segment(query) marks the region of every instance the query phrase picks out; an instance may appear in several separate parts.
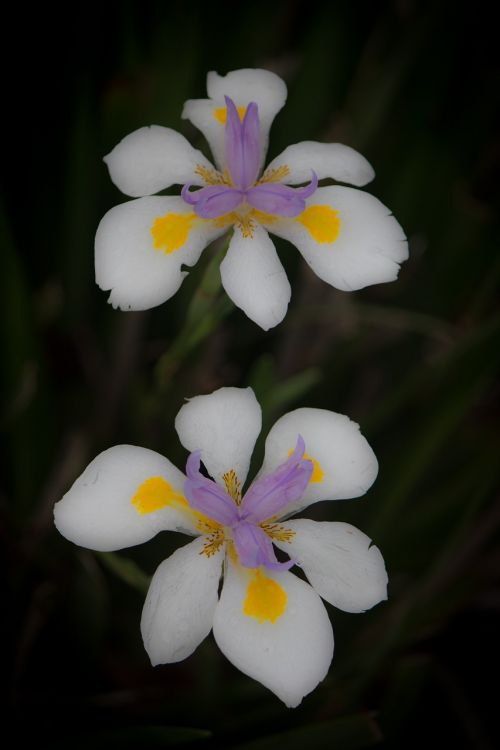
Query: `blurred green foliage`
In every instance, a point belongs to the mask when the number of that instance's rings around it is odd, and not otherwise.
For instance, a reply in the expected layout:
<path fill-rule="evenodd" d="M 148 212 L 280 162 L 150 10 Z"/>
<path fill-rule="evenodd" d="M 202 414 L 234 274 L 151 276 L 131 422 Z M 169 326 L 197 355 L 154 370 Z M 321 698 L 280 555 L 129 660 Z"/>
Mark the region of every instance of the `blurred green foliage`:
<path fill-rule="evenodd" d="M 500 273 L 497 232 L 499 137 L 495 130 L 500 79 L 494 53 L 494 25 L 483 3 L 469 7 L 445 2 L 360 2 L 149 3 L 128 1 L 94 8 L 82 3 L 59 11 L 45 6 L 19 22 L 24 44 L 4 45 L 7 98 L 3 207 L 0 216 L 2 256 L 0 333 L 3 365 L 1 528 L 10 601 L 5 613 L 9 715 L 19 738 L 35 736 L 39 747 L 169 747 L 190 744 L 208 748 L 327 747 L 419 747 L 429 736 L 450 746 L 496 747 L 496 703 L 483 679 L 483 668 L 497 673 L 499 616 L 498 395 L 500 317 L 497 292 Z M 165 533 L 146 545 L 107 557 L 69 545 L 52 527 L 52 507 L 93 456 L 110 445 L 127 442 L 158 450 L 182 467 L 185 457 L 174 431 L 173 420 L 185 397 L 208 392 L 222 385 L 252 385 L 264 409 L 264 435 L 277 417 L 301 404 L 345 412 L 360 423 L 380 461 L 380 476 L 365 499 L 311 507 L 309 517 L 352 522 L 371 535 L 383 552 L 390 576 L 390 601 L 361 616 L 331 610 L 337 646 L 333 664 L 326 681 L 292 713 L 271 694 L 230 666 L 209 638 L 186 663 L 152 669 L 142 648 L 138 622 L 148 575 L 183 539 Z M 221 294 L 217 272 L 222 246 L 208 250 L 172 300 L 147 314 L 112 311 L 93 279 L 93 237 L 100 217 L 122 197 L 110 182 L 101 157 L 132 129 L 152 122 L 179 129 L 204 149 L 200 135 L 179 117 L 185 98 L 204 96 L 205 73 L 253 66 L 269 68 L 286 78 L 290 98 L 272 128 L 270 156 L 299 139 L 341 141 L 361 150 L 374 165 L 378 178 L 367 188 L 391 208 L 409 236 L 411 256 L 397 282 L 347 294 L 332 289 L 312 275 L 295 250 L 282 241 L 276 244 L 293 286 L 292 302 L 285 322 L 265 335 Z M 263 443 L 260 438 L 253 463 L 257 469 Z"/>

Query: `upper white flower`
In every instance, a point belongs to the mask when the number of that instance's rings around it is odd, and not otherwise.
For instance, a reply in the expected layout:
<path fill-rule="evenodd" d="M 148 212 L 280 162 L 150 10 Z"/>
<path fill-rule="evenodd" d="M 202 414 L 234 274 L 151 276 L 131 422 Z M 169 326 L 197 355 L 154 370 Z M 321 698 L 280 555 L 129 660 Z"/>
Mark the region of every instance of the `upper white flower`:
<path fill-rule="evenodd" d="M 291 294 L 290 284 L 267 231 L 294 243 L 318 276 L 338 289 L 350 291 L 397 278 L 400 263 L 409 256 L 404 232 L 389 210 L 370 194 L 339 185 L 317 188 L 317 180 L 328 178 L 362 187 L 374 178 L 374 172 L 367 160 L 353 149 L 341 144 L 306 141 L 288 147 L 262 171 L 272 121 L 286 101 L 286 85 L 278 76 L 266 70 L 242 69 L 220 76 L 212 71 L 207 78 L 208 99 L 186 101 L 183 114 L 203 133 L 211 147 L 217 169 L 177 131 L 155 125 L 141 128 L 124 138 L 105 159 L 113 182 L 127 195 L 138 199 L 115 206 L 104 216 L 97 231 L 95 250 L 96 280 L 102 289 L 111 291 L 109 300 L 114 306 L 129 310 L 149 309 L 167 300 L 178 290 L 186 273 L 180 266 L 193 266 L 206 246 L 233 226 L 234 232 L 221 267 L 222 284 L 234 303 L 266 331 L 284 319 Z M 151 195 L 174 184 L 184 185 L 181 197 Z M 308 182 L 304 188 L 289 187 Z"/>
<path fill-rule="evenodd" d="M 180 409 L 175 425 L 181 442 L 191 452 L 187 464 L 187 477 L 162 456 L 144 448 L 125 445 L 113 447 L 96 457 L 53 510 L 58 531 L 75 544 L 108 552 L 144 542 L 163 530 L 176 530 L 198 537 L 160 564 L 153 577 L 140 621 L 144 644 L 153 665 L 180 661 L 191 654 L 212 629 L 219 648 L 235 666 L 270 689 L 288 706 L 295 707 L 326 676 L 333 656 L 333 632 L 321 598 L 347 612 L 363 612 L 387 597 L 387 577 L 382 556 L 366 535 L 349 524 L 287 519 L 310 504 L 324 500 L 347 499 L 364 495 L 379 471 L 376 458 L 357 425 L 345 416 L 324 410 L 302 407 L 279 418 L 266 439 L 264 463 L 256 479 L 242 496 L 254 444 L 261 428 L 261 410 L 251 389 L 222 388 L 209 395 L 195 397 Z M 288 571 L 295 564 L 302 568 L 311 585 Z M 288 562 L 278 562 L 272 544 L 288 554 Z M 200 458 L 212 479 L 199 473 Z M 218 599 L 219 580 L 224 571 L 224 583 Z"/>

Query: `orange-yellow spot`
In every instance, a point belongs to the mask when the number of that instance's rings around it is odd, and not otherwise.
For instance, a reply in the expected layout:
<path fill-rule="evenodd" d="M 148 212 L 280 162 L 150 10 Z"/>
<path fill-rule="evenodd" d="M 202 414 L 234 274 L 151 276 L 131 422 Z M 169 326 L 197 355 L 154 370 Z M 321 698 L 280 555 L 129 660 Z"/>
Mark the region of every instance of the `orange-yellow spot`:
<path fill-rule="evenodd" d="M 156 476 L 147 479 L 138 487 L 131 501 L 132 504 L 140 515 L 151 513 L 166 507 L 170 507 L 187 514 L 201 532 L 211 534 L 221 528 L 219 524 L 196 510 L 191 509 L 188 502 L 184 496 L 173 488 L 171 484 L 162 477 Z"/>
<path fill-rule="evenodd" d="M 337 239 L 340 229 L 341 222 L 337 211 L 326 205 L 312 205 L 307 208 L 298 216 L 296 220 L 301 223 L 318 243 L 332 243 Z"/>
<path fill-rule="evenodd" d="M 313 471 L 309 483 L 318 483 L 323 481 L 324 477 L 324 472 L 319 462 L 307 453 L 304 453 L 303 458 L 305 460 L 311 461 L 313 465 Z M 288 456 L 292 455 L 294 449 L 289 449 Z"/>
<path fill-rule="evenodd" d="M 248 585 L 246 597 L 243 604 L 243 613 L 248 616 L 254 617 L 260 622 L 269 621 L 273 623 L 282 616 L 285 611 L 287 603 L 287 593 L 277 582 L 263 574 L 259 569 L 255 569 L 254 578 Z"/>
<path fill-rule="evenodd" d="M 310 456 L 306 453 L 305 453 L 303 458 L 312 462 L 314 468 L 310 479 L 310 483 L 318 483 L 323 481 L 324 477 L 324 472 L 319 462 L 315 459 Z"/>
<path fill-rule="evenodd" d="M 164 216 L 155 219 L 151 228 L 151 232 L 153 239 L 155 249 L 163 250 L 167 255 L 183 247 L 187 242 L 192 225 L 197 218 L 195 213 L 185 214 L 168 213 Z"/>
<path fill-rule="evenodd" d="M 227 107 L 221 107 L 213 110 L 213 116 L 220 124 L 225 125 L 227 118 Z M 246 106 L 238 106 L 237 109 L 240 120 L 242 121 L 245 115 L 246 111 Z"/>
<path fill-rule="evenodd" d="M 175 490 L 170 483 L 166 481 L 163 477 L 151 477 L 143 482 L 137 490 L 131 501 L 139 514 L 147 514 L 158 510 L 167 506 L 181 507 L 184 509 L 190 509 L 184 496 Z"/>

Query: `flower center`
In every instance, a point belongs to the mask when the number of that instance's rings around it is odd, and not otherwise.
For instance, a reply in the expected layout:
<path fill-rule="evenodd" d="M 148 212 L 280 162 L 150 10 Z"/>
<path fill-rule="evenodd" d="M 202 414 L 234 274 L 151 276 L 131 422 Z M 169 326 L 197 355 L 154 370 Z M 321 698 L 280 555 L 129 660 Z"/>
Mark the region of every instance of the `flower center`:
<path fill-rule="evenodd" d="M 255 102 L 250 102 L 246 108 L 236 106 L 232 99 L 226 96 L 224 145 L 226 171 L 222 174 L 198 167 L 195 172 L 201 177 L 207 186 L 193 192 L 190 189 L 193 183 L 184 184 L 181 194 L 184 201 L 193 206 L 197 215 L 206 219 L 215 219 L 234 212 L 245 205 L 262 213 L 286 217 L 296 217 L 305 210 L 305 200 L 315 192 L 318 182 L 316 175 L 312 170 L 312 182 L 304 188 L 292 188 L 280 182 L 290 172 L 286 164 L 278 170 L 274 170 L 258 180 L 262 157 L 262 145 L 258 107 Z M 223 119 L 216 118 L 222 123 Z"/>
<path fill-rule="evenodd" d="M 202 513 L 219 526 L 214 533 L 211 529 L 204 553 L 210 555 L 225 540 L 233 546 L 240 564 L 248 568 L 266 567 L 272 570 L 288 569 L 294 564 L 292 560 L 281 562 L 277 560 L 272 540 L 290 541 L 294 535 L 291 530 L 275 522 L 290 505 L 301 498 L 310 480 L 314 470 L 313 462 L 304 458 L 305 443 L 299 435 L 296 447 L 287 460 L 270 474 L 255 481 L 242 498 L 241 484 L 235 471 L 231 470 L 223 474 L 224 488 L 200 473 L 201 452 L 197 451 L 189 456 L 186 468 L 187 480 L 185 484 L 185 494 L 191 508 Z"/>

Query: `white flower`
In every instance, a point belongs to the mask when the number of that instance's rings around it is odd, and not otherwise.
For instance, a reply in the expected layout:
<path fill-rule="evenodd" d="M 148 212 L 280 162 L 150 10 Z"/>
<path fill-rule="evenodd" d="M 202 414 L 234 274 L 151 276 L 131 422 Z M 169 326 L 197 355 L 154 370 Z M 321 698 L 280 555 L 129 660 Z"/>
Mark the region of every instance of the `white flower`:
<path fill-rule="evenodd" d="M 346 523 L 284 520 L 316 501 L 355 498 L 367 492 L 378 472 L 377 460 L 357 425 L 345 416 L 321 409 L 301 408 L 280 417 L 266 439 L 264 463 L 255 481 L 242 497 L 253 447 L 261 427 L 261 410 L 251 389 L 222 388 L 212 394 L 191 399 L 179 412 L 175 426 L 183 445 L 191 452 L 187 466 L 188 479 L 165 458 L 147 449 L 125 445 L 113 447 L 95 458 L 55 508 L 55 524 L 61 533 L 76 544 L 105 552 L 142 543 L 163 530 L 182 531 L 196 538 L 160 564 L 153 577 L 144 606 L 141 625 L 144 644 L 153 665 L 180 661 L 191 654 L 212 629 L 219 648 L 236 667 L 269 688 L 288 706 L 295 707 L 326 676 L 333 656 L 333 632 L 321 598 L 348 612 L 362 612 L 386 598 L 387 577 L 381 553 L 364 533 Z M 301 566 L 311 585 L 287 571 L 294 564 Z M 276 560 L 273 543 L 291 557 L 287 564 Z M 200 456 L 213 481 L 198 473 Z M 217 592 L 222 571 L 225 577 L 220 600 Z"/>
<path fill-rule="evenodd" d="M 277 325 L 285 316 L 292 291 L 268 231 L 295 244 L 317 276 L 336 288 L 349 291 L 396 279 L 400 263 L 409 256 L 404 231 L 386 207 L 368 193 L 339 185 L 317 188 L 317 179 L 329 178 L 362 187 L 374 178 L 374 171 L 364 157 L 343 144 L 305 141 L 288 147 L 261 174 L 272 121 L 286 101 L 286 86 L 278 76 L 266 70 L 242 69 L 220 76 L 212 71 L 207 78 L 208 99 L 187 101 L 182 115 L 202 131 L 212 149 L 217 169 L 177 131 L 155 125 L 141 128 L 124 138 L 105 159 L 113 181 L 123 193 L 139 199 L 115 206 L 103 218 L 96 234 L 95 257 L 97 284 L 104 290 L 111 290 L 109 301 L 116 307 L 129 310 L 149 309 L 169 299 L 179 288 L 186 273 L 180 267 L 194 265 L 205 247 L 233 226 L 234 233 L 221 266 L 222 284 L 233 302 L 265 330 Z M 184 185 L 181 196 L 150 196 L 174 184 Z M 311 181 L 306 188 L 289 187 Z"/>

